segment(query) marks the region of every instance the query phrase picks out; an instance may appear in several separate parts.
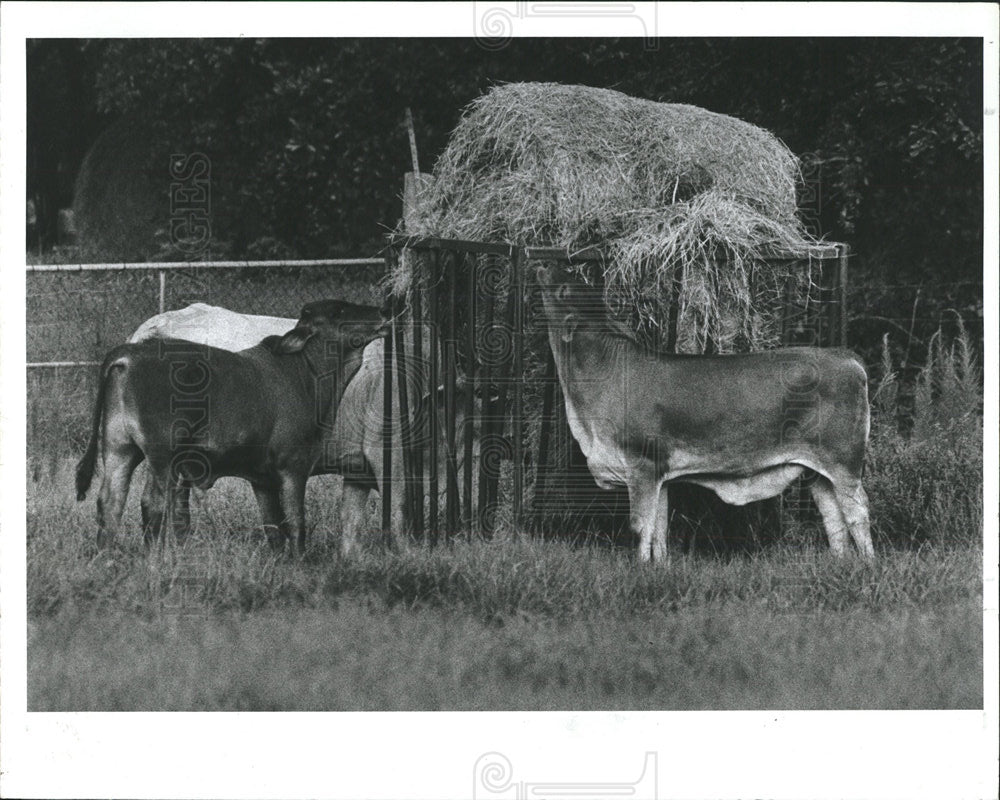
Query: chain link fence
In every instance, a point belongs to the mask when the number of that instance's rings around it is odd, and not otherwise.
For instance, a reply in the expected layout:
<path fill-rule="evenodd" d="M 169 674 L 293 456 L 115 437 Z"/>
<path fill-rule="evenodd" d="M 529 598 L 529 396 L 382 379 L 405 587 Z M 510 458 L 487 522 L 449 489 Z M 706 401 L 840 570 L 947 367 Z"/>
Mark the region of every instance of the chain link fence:
<path fill-rule="evenodd" d="M 30 475 L 36 479 L 44 469 L 54 473 L 61 459 L 83 451 L 88 437 L 99 362 L 109 349 L 126 341 L 142 323 L 162 310 L 180 309 L 198 301 L 241 313 L 296 318 L 303 304 L 328 297 L 375 305 L 382 303 L 383 258 L 300 261 L 53 265 L 28 265 L 26 286 L 27 392 L 27 456 Z"/>

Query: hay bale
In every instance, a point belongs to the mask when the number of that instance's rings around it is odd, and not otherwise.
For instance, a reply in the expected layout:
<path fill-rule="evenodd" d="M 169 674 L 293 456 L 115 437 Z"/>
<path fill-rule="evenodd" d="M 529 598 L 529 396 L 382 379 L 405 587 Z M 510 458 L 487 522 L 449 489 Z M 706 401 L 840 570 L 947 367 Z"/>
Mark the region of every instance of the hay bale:
<path fill-rule="evenodd" d="M 762 347 L 775 339 L 775 324 L 760 297 L 779 296 L 791 267 L 767 261 L 770 257 L 805 258 L 812 243 L 796 217 L 797 160 L 784 144 L 770 133 L 748 123 L 689 105 L 668 104 L 633 98 L 612 90 L 547 83 L 519 83 L 497 86 L 468 106 L 423 193 L 421 214 L 407 232 L 423 235 L 575 249 L 596 245 L 607 249 L 601 276 L 608 292 L 637 310 L 632 325 L 650 343 L 664 346 L 670 306 L 678 308 L 678 350 L 702 352 L 710 340 L 719 351 Z M 410 262 L 403 258 L 393 280 L 398 291 L 409 286 Z"/>
<path fill-rule="evenodd" d="M 165 178 L 156 171 L 154 130 L 149 120 L 138 116 L 129 116 L 120 119 L 102 132 L 87 152 L 76 178 L 73 207 L 79 240 L 89 259 L 114 261 L 146 261 L 157 253 L 156 231 L 158 227 L 168 225 L 169 207 Z"/>

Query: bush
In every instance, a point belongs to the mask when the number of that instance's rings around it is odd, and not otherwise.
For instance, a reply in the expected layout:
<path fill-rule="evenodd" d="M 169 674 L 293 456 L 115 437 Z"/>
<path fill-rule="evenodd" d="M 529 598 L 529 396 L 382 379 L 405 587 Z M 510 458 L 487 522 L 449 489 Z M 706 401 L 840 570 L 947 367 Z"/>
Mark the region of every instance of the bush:
<path fill-rule="evenodd" d="M 983 481 L 982 378 L 967 332 L 959 319 L 958 331 L 949 347 L 941 328 L 932 337 L 924 364 L 917 377 L 912 410 L 912 425 L 909 436 L 902 435 L 897 425 L 905 419 L 900 409 L 900 394 L 887 339 L 883 339 L 882 374 L 873 396 L 873 431 L 865 482 L 870 499 L 874 534 L 881 542 L 897 546 L 950 545 L 980 540 L 983 520 L 982 485 Z"/>
<path fill-rule="evenodd" d="M 873 534 L 878 541 L 895 546 L 918 546 L 926 544 L 951 545 L 976 541 L 981 537 L 983 518 L 982 493 L 982 428 L 968 429 L 962 436 L 907 440 L 892 431 L 874 437 L 870 451 L 865 484 L 870 498 Z"/>

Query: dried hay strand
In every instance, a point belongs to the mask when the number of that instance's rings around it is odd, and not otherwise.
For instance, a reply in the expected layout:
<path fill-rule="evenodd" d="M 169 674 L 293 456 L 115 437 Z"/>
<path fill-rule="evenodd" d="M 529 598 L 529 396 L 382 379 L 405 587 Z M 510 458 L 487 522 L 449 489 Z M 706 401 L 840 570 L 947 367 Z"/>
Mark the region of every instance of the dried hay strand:
<path fill-rule="evenodd" d="M 467 107 L 421 196 L 421 212 L 409 234 L 574 249 L 597 245 L 607 250 L 601 279 L 610 297 L 616 293 L 639 310 L 633 327 L 651 343 L 663 345 L 670 305 L 678 308 L 678 350 L 702 352 L 710 340 L 719 351 L 766 346 L 773 338 L 773 314 L 762 310 L 761 296 L 779 296 L 787 276 L 803 274 L 788 260 L 806 258 L 813 241 L 796 218 L 797 159 L 777 137 L 749 123 L 697 107 L 637 99 L 612 90 L 547 83 L 516 83 L 497 86 Z M 405 292 L 410 280 L 410 262 L 402 258 L 393 277 L 394 289 Z"/>

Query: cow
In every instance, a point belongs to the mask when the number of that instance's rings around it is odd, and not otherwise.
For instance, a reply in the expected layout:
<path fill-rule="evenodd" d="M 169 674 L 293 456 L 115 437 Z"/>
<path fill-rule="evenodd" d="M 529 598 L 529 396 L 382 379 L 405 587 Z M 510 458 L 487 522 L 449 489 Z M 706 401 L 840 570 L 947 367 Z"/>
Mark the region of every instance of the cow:
<path fill-rule="evenodd" d="M 365 347 L 360 367 L 345 389 L 333 427 L 325 432 L 321 458 L 314 468 L 313 475 L 338 474 L 344 476 L 344 488 L 340 506 L 341 550 L 345 554 L 353 549 L 364 522 L 367 500 L 371 489 L 382 493 L 383 465 L 383 442 L 384 339 L 376 339 Z M 146 321 L 132 335 L 130 343 L 165 337 L 181 339 L 237 352 L 264 336 L 284 333 L 295 326 L 295 320 L 277 317 L 248 315 L 201 303 L 195 303 L 183 309 L 165 312 Z M 393 425 L 392 476 L 397 487 L 403 472 L 401 429 L 399 422 L 398 389 L 394 381 L 392 413 Z M 447 455 L 441 390 L 433 398 L 438 417 L 439 445 L 438 482 L 441 492 L 445 492 Z M 403 532 L 403 491 L 398 488 L 391 492 L 391 534 Z M 462 440 L 466 386 L 460 383 L 456 395 L 458 443 Z M 422 420 L 416 441 L 427 448 L 427 414 L 416 414 L 412 407 L 410 414 Z M 430 408 L 431 394 L 425 392 L 422 397 L 412 396 L 411 404 Z M 459 444 L 456 455 L 461 489 L 464 448 Z M 187 492 L 182 486 L 177 492 Z M 410 377 L 414 375 L 411 362 Z"/>
<path fill-rule="evenodd" d="M 384 340 L 375 340 L 366 348 L 362 365 L 346 388 L 334 426 L 324 439 L 324 455 L 314 474 L 327 473 L 339 474 L 344 477 L 343 492 L 340 508 L 341 548 L 344 553 L 352 550 L 364 522 L 368 495 L 373 488 L 383 497 L 384 387 Z M 415 444 L 424 451 L 426 460 L 429 442 L 429 412 L 432 408 L 438 419 L 438 485 L 441 493 L 446 492 L 448 451 L 445 430 L 443 392 L 441 387 L 434 393 L 425 392 L 422 397 L 413 396 L 411 386 L 410 415 L 415 419 L 411 435 Z M 392 460 L 391 523 L 390 532 L 395 535 L 403 531 L 404 523 L 403 455 L 398 392 L 398 369 L 394 369 L 392 388 Z M 462 492 L 464 456 L 463 437 L 467 393 L 474 389 L 461 381 L 456 388 L 456 454 L 458 492 Z M 407 383 L 411 384 L 413 376 L 422 372 L 426 364 L 417 367 L 410 361 Z M 475 465 L 478 452 L 478 441 L 474 438 L 473 461 Z M 430 502 L 425 490 L 424 507 Z M 425 476 L 431 467 L 426 463 Z"/>
<path fill-rule="evenodd" d="M 235 352 L 255 346 L 269 335 L 283 335 L 296 326 L 296 319 L 243 314 L 220 307 L 201 303 L 194 303 L 182 309 L 167 311 L 150 318 L 139 326 L 129 339 L 129 343 L 137 343 L 155 338 L 168 338 L 184 340 Z"/>
<path fill-rule="evenodd" d="M 848 553 L 848 534 L 863 559 L 873 559 L 868 500 L 862 484 L 863 465 L 870 425 L 866 370 L 855 355 L 846 350 L 797 347 L 745 354 L 708 356 L 667 354 L 642 347 L 628 328 L 607 315 L 600 289 L 583 285 L 562 268 L 541 265 L 537 273 L 545 320 L 572 434 L 586 457 L 589 469 L 600 488 L 624 485 L 628 489 L 631 525 L 639 538 L 639 560 L 667 558 L 668 503 L 665 482 L 688 482 L 711 489 L 726 503 L 740 505 L 777 496 L 797 477 L 809 474 L 811 494 L 821 513 L 830 548 L 839 557 Z"/>
<path fill-rule="evenodd" d="M 141 504 L 147 543 L 164 532 L 164 507 L 169 525 L 180 540 L 189 528 L 188 488 L 209 488 L 219 476 L 235 476 L 251 481 L 272 546 L 304 550 L 306 540 L 303 509 L 305 484 L 321 454 L 323 432 L 331 425 L 346 384 L 361 365 L 363 346 L 382 333 L 385 322 L 377 309 L 332 299 L 306 304 L 295 327 L 282 336 L 274 335 L 239 353 L 175 339 L 157 339 L 114 347 L 103 360 L 89 446 L 76 470 L 77 500 L 84 499 L 94 474 L 99 437 L 103 447 L 103 475 L 97 505 L 99 547 L 109 543 L 117 532 L 133 469 L 146 458 L 151 472 Z"/>

